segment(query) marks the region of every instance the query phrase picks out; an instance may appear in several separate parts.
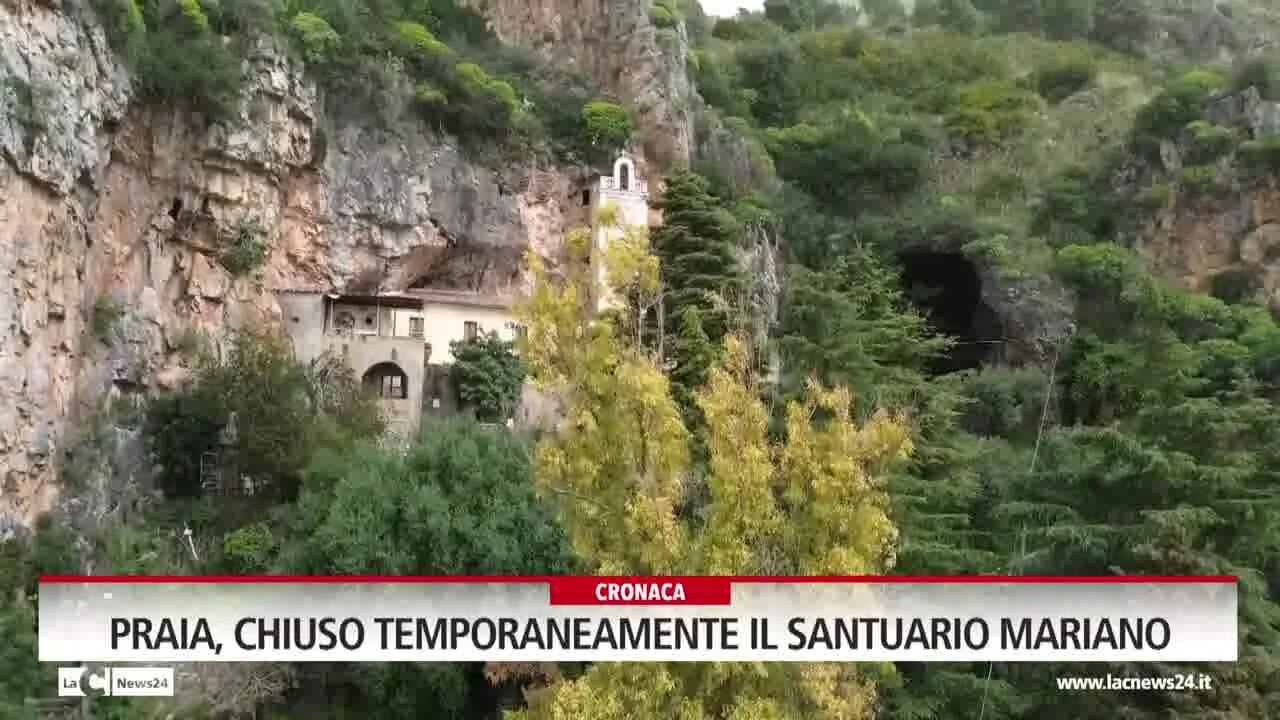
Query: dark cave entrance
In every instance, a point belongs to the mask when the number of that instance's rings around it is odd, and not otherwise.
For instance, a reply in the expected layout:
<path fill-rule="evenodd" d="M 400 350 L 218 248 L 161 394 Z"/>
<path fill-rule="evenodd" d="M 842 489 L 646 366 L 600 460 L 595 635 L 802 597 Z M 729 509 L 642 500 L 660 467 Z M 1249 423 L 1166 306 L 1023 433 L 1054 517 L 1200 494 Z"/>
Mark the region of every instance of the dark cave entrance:
<path fill-rule="evenodd" d="M 902 269 L 902 285 L 909 301 L 922 312 L 936 332 L 954 338 L 955 345 L 931 364 L 930 372 L 939 375 L 977 367 L 1001 355 L 1003 331 L 998 316 L 982 299 L 982 284 L 977 268 L 962 253 L 931 250 L 910 250 L 899 254 L 898 259 Z"/>

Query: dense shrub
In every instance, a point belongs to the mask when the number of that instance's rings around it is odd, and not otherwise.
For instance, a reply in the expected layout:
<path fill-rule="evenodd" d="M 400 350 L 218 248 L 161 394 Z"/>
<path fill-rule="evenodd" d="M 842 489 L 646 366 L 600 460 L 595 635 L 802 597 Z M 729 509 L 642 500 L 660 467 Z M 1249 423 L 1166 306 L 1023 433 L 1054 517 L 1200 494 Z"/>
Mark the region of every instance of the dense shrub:
<path fill-rule="evenodd" d="M 654 26 L 660 28 L 673 28 L 679 25 L 680 19 L 678 13 L 667 4 L 660 0 L 656 0 L 651 8 L 649 17 Z"/>
<path fill-rule="evenodd" d="M 1208 102 L 1225 84 L 1224 78 L 1215 71 L 1201 69 L 1188 72 L 1167 85 L 1160 93 L 1141 109 L 1135 119 L 1133 131 L 1135 139 L 1139 144 L 1148 146 L 1161 139 L 1173 138 L 1191 122 L 1200 119 Z"/>
<path fill-rule="evenodd" d="M 1142 54 L 1155 31 L 1156 19 L 1151 0 L 1093 0 L 1094 7 L 1092 27 L 1089 39 L 1101 45 L 1136 55 Z"/>
<path fill-rule="evenodd" d="M 1209 163 L 1221 157 L 1234 149 L 1237 139 L 1236 134 L 1232 129 L 1215 125 L 1203 120 L 1199 120 L 1189 123 L 1186 129 L 1190 135 L 1190 151 L 1188 160 L 1195 163 Z"/>
<path fill-rule="evenodd" d="M 1038 106 L 1035 97 L 1008 81 L 1000 80 L 985 80 L 963 86 L 955 91 L 951 104 L 944 113 L 944 124 L 953 135 L 973 145 L 996 145 L 1022 130 L 1030 121 Z"/>
<path fill-rule="evenodd" d="M 1230 88 L 1232 92 L 1238 92 L 1250 87 L 1256 88 L 1263 99 L 1270 101 L 1280 100 L 1280 63 L 1274 56 L 1260 56 L 1247 58 L 1236 66 L 1232 73 Z"/>
<path fill-rule="evenodd" d="M 823 127 L 805 124 L 770 132 L 767 138 L 767 145 L 780 176 L 794 182 L 832 210 L 841 213 L 855 213 L 872 200 L 901 197 L 919 186 L 924 176 L 927 151 L 922 138 L 909 129 L 877 128 L 867 117 L 849 117 L 834 125 Z"/>
<path fill-rule="evenodd" d="M 1088 50 L 1081 49 L 1073 52 L 1063 52 L 1043 63 L 1036 69 L 1033 78 L 1037 92 L 1050 103 L 1056 103 L 1088 87 L 1094 80 L 1097 74 L 1097 67 Z"/>
<path fill-rule="evenodd" d="M 796 115 L 803 100 L 800 69 L 801 60 L 798 52 L 789 43 L 749 44 L 739 50 L 736 57 L 742 88 L 750 92 L 750 109 L 753 116 L 761 125 L 779 127 L 789 124 Z"/>
<path fill-rule="evenodd" d="M 1271 136 L 1263 139 L 1248 140 L 1241 143 L 1238 149 L 1240 158 L 1248 169 L 1256 171 L 1264 171 L 1274 169 L 1280 169 L 1280 137 Z"/>
<path fill-rule="evenodd" d="M 591 145 L 612 151 L 624 147 L 630 138 L 634 128 L 631 116 L 627 109 L 619 103 L 607 100 L 594 100 L 583 105 L 582 120 L 588 141 Z"/>
<path fill-rule="evenodd" d="M 224 239 L 224 247 L 219 259 L 222 266 L 234 276 L 247 274 L 258 268 L 265 262 L 268 250 L 264 238 L 263 231 L 255 227 L 246 225 L 237 228 Z"/>
<path fill-rule="evenodd" d="M 266 8 L 243 0 L 212 14 L 197 0 L 169 3 L 158 0 L 95 0 L 95 7 L 114 46 L 136 74 L 142 95 L 150 100 L 188 106 L 215 119 L 225 119 L 235 112 L 238 94 L 243 82 L 241 62 L 245 55 L 248 39 L 240 30 L 242 25 L 256 23 L 269 32 L 275 21 Z"/>
<path fill-rule="evenodd" d="M 526 372 L 524 364 L 516 354 L 513 343 L 501 340 L 494 332 L 477 336 L 470 340 L 453 342 L 450 349 L 454 359 L 451 376 L 463 405 L 474 412 L 477 418 L 486 422 L 501 422 L 507 419 L 515 408 Z"/>
<path fill-rule="evenodd" d="M 258 487 L 269 488 L 271 497 L 287 499 L 296 493 L 300 472 L 317 447 L 339 447 L 348 440 L 371 437 L 382 430 L 377 406 L 363 394 L 350 370 L 340 361 L 325 356 L 309 366 L 296 362 L 285 338 L 266 332 L 245 332 L 233 337 L 226 358 L 202 358 L 194 378 L 180 389 L 155 398 L 147 410 L 144 433 L 153 460 L 160 466 L 159 485 L 168 497 L 177 498 L 200 495 L 200 459 L 205 452 L 219 451 L 225 467 L 233 469 L 232 477 L 250 476 Z"/>
<path fill-rule="evenodd" d="M 311 12 L 300 12 L 291 19 L 290 28 L 302 48 L 304 57 L 309 63 L 322 64 L 331 61 L 341 45 L 341 38 L 333 28 L 321 17 Z"/>

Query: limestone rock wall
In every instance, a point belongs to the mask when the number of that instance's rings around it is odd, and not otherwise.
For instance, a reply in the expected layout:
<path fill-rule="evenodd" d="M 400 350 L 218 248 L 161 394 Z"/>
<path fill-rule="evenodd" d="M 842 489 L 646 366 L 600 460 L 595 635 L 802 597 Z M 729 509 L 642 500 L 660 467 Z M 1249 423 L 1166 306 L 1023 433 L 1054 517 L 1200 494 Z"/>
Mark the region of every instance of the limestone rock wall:
<path fill-rule="evenodd" d="M 1234 283 L 1244 282 L 1243 294 L 1267 301 L 1272 308 L 1280 312 L 1280 178 L 1273 174 L 1260 180 L 1240 171 L 1241 158 L 1227 154 L 1212 166 L 1215 183 L 1206 193 L 1172 192 L 1133 235 L 1134 246 L 1150 264 L 1174 281 L 1193 291 L 1213 292 L 1216 278 L 1230 274 Z M 1216 100 L 1208 109 L 1207 117 L 1214 124 L 1234 129 L 1243 139 L 1272 140 L 1280 133 L 1280 103 L 1264 100 L 1256 89 L 1249 88 Z M 1188 141 L 1166 141 L 1162 148 L 1159 172 L 1174 177 L 1189 161 Z"/>
<path fill-rule="evenodd" d="M 569 181 L 553 167 L 508 167 L 497 170 L 475 163 L 451 140 L 430 134 L 411 118 L 364 124 L 331 118 L 318 91 L 284 56 L 266 44 L 247 61 L 250 80 L 237 120 L 212 127 L 172 109 L 146 110 L 132 100 L 128 74 L 111 53 L 102 34 L 61 9 L 33 0 L 0 0 L 0 527 L 31 523 L 36 513 L 58 504 L 60 472 L 74 449 L 78 429 L 109 397 L 132 396 L 181 381 L 187 371 L 179 349 L 197 330 L 218 339 L 230 328 L 279 318 L 273 291 L 362 285 L 396 289 L 413 285 L 506 292 L 525 282 L 522 258 L 530 247 L 553 261 L 565 226 L 559 200 L 569 196 Z M 265 263 L 253 273 L 233 277 L 219 261 L 227 241 L 248 232 L 268 247 Z M 99 488 L 96 512 L 109 512 L 111 494 Z M 146 472 L 145 463 L 115 462 L 133 475 Z"/>
<path fill-rule="evenodd" d="M 471 0 L 486 15 L 495 33 L 506 43 L 531 49 L 556 62 L 579 67 L 599 84 L 630 105 L 637 117 L 644 159 L 657 176 L 689 158 L 693 131 L 692 104 L 694 93 L 684 65 L 689 43 L 684 27 L 661 30 L 650 21 L 651 0 Z"/>

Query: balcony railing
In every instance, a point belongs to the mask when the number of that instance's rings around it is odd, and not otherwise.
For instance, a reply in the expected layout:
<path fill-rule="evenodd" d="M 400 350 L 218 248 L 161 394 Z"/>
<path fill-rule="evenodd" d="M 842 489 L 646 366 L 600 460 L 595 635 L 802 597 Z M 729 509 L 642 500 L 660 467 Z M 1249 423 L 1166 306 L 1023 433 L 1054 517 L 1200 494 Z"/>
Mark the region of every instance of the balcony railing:
<path fill-rule="evenodd" d="M 648 186 L 647 181 L 638 179 L 631 180 L 629 188 L 625 190 L 621 188 L 617 179 L 613 176 L 600 176 L 601 187 L 603 190 L 619 192 L 628 192 L 640 195 L 648 195 Z"/>

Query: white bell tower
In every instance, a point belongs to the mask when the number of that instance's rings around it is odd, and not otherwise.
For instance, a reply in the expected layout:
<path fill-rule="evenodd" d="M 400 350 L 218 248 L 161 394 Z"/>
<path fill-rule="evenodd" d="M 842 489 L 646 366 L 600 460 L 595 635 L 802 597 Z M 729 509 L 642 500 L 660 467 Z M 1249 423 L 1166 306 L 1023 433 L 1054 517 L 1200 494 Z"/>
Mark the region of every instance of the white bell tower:
<path fill-rule="evenodd" d="M 592 230 L 592 245 L 590 261 L 593 275 L 593 290 L 592 305 L 595 312 L 600 312 L 613 304 L 608 292 L 605 269 L 605 255 L 610 241 L 621 238 L 626 229 L 637 226 L 647 228 L 649 220 L 648 183 L 638 175 L 634 161 L 630 156 L 623 154 L 615 160 L 611 174 L 600 176 L 591 192 L 590 203 L 590 222 Z M 601 222 L 601 211 L 608 206 L 614 206 L 615 218 L 613 223 L 606 225 Z"/>

